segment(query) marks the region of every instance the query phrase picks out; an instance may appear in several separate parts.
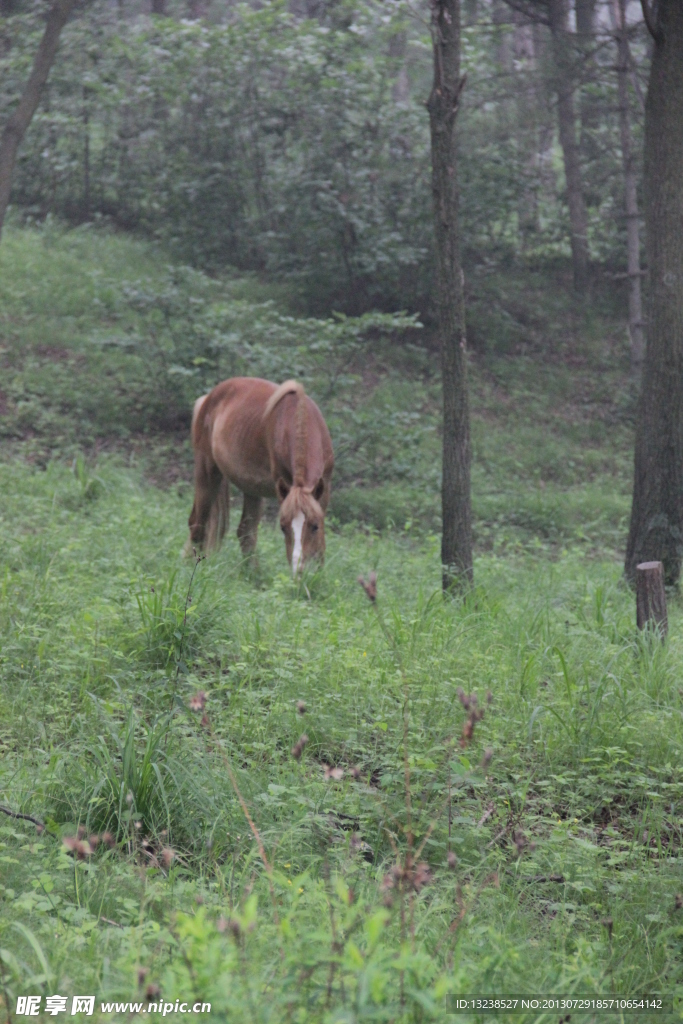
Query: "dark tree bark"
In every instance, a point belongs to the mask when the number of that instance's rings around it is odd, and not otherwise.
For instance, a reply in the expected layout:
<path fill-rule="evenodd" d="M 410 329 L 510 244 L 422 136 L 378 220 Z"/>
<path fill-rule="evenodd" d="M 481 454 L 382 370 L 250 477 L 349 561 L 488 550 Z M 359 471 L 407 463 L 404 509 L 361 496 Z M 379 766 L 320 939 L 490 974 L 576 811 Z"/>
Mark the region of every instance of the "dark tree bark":
<path fill-rule="evenodd" d="M 151 13 L 155 15 L 163 16 L 167 16 L 167 9 L 166 0 L 152 0 L 151 5 Z"/>
<path fill-rule="evenodd" d="M 567 0 L 549 0 L 548 9 L 550 29 L 552 33 L 560 142 L 563 152 L 568 205 L 569 209 L 574 286 L 577 292 L 585 293 L 589 279 L 589 256 L 587 232 L 587 215 L 582 186 L 578 147 L 576 137 L 576 122 L 573 91 L 575 86 L 569 42 Z"/>
<path fill-rule="evenodd" d="M 640 245 L 639 231 L 640 221 L 637 198 L 637 172 L 633 151 L 629 96 L 629 84 L 631 64 L 626 21 L 626 0 L 612 0 L 611 14 L 617 40 L 618 52 L 617 65 L 621 148 L 625 190 L 625 207 L 627 230 L 627 258 L 629 289 L 629 327 L 631 346 L 631 363 L 634 370 L 640 372 L 645 352 L 641 290 Z"/>
<path fill-rule="evenodd" d="M 428 103 L 431 139 L 433 208 L 435 225 L 437 277 L 437 299 L 442 356 L 443 414 L 442 543 L 441 551 L 443 588 L 447 590 L 469 587 L 473 578 L 470 489 L 470 471 L 471 455 L 463 281 L 459 236 L 457 162 L 455 126 L 460 94 L 465 81 L 460 76 L 460 0 L 431 0 L 434 73 L 433 86 Z"/>
<path fill-rule="evenodd" d="M 654 9 L 644 0 L 644 11 L 654 42 L 645 114 L 644 205 L 648 275 L 647 292 L 646 351 L 636 429 L 634 486 L 630 528 L 625 563 L 626 576 L 633 580 L 637 563 L 661 560 L 668 585 L 679 581 L 683 548 L 683 115 L 683 5 L 680 0 L 660 0 Z"/>
<path fill-rule="evenodd" d="M 18 149 L 37 107 L 58 47 L 61 32 L 73 8 L 75 0 L 56 0 L 48 12 L 44 33 L 33 63 L 33 67 L 18 105 L 8 121 L 0 138 L 0 235 L 2 230 L 10 195 L 12 179 Z"/>

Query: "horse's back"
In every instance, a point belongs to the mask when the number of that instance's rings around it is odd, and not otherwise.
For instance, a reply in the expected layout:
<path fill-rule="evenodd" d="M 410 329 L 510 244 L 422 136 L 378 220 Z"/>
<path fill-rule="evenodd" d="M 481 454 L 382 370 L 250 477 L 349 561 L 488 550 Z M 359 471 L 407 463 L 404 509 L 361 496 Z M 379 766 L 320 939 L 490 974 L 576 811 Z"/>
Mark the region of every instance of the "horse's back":
<path fill-rule="evenodd" d="M 196 401 L 193 417 L 193 442 L 195 449 L 211 457 L 220 470 L 245 492 L 263 496 L 274 495 L 273 470 L 278 466 L 285 467 L 292 473 L 291 456 L 296 406 L 301 397 L 306 402 L 308 413 L 308 475 L 313 483 L 322 475 L 329 481 L 334 462 L 331 438 L 321 410 L 300 385 L 290 380 L 280 386 L 262 378 L 236 377 L 221 382 L 206 396 Z"/>
<path fill-rule="evenodd" d="M 263 415 L 267 402 L 277 386 L 271 382 L 260 378 L 236 377 L 221 382 L 207 395 L 198 411 L 198 418 L 193 435 L 194 444 L 207 450 L 222 473 L 245 492 L 265 496 L 275 493 L 270 474 L 270 461 L 263 421 Z"/>

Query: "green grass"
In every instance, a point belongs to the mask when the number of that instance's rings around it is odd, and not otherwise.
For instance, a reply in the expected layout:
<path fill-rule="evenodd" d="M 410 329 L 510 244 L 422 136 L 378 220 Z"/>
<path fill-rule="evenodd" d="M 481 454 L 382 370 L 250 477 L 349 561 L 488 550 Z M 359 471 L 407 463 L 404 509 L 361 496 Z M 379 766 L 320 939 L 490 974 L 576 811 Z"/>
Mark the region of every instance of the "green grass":
<path fill-rule="evenodd" d="M 32 823 L 0 815 L 0 980 L 11 1005 L 20 994 L 97 994 L 97 1017 L 101 1000 L 142 999 L 148 986 L 159 986 L 162 999 L 211 1002 L 213 1018 L 238 1022 L 445 1021 L 450 993 L 641 995 L 683 991 L 680 863 L 683 731 L 681 605 L 672 595 L 668 642 L 637 635 L 633 596 L 621 583 L 619 553 L 628 506 L 629 384 L 598 346 L 580 367 L 531 357 L 482 357 L 473 368 L 477 589 L 465 603 L 441 600 L 435 498 L 420 502 L 435 471 L 437 384 L 424 351 L 391 360 L 382 349 L 367 375 L 358 374 L 354 429 L 363 430 L 370 405 L 392 412 L 391 437 L 363 448 L 351 427 L 324 571 L 293 584 L 279 533 L 268 520 L 262 526 L 256 564 L 243 564 L 232 528 L 221 552 L 198 565 L 184 617 L 193 563 L 180 559 L 190 502 L 185 443 L 155 426 L 137 436 L 123 432 L 132 396 L 151 386 L 127 352 L 88 348 L 87 337 L 106 326 L 84 279 L 86 266 L 120 280 L 163 274 L 162 255 L 127 239 L 94 232 L 59 235 L 51 249 L 38 232 L 9 232 L 0 247 L 6 447 L 0 470 L 0 802 L 48 823 L 40 836 Z M 468 713 L 458 694 L 477 694 L 484 716 L 460 745 Z M 111 833 L 80 861 L 60 840 Z M 412 889 L 399 870 L 411 841 L 423 863 Z M 419 424 L 416 460 L 401 452 L 400 431 L 405 422 Z M 356 580 L 376 570 L 379 600 L 372 606 Z M 46 416 L 27 436 L 22 401 Z M 68 352 L 59 362 L 39 351 L 47 337 Z M 191 711 L 191 697 L 206 693 L 205 711 Z M 298 759 L 291 754 L 303 732 L 309 737 Z M 368 486 L 369 465 L 376 467 L 379 486 Z M 516 1021 L 557 1020 L 530 1012 Z M 621 1019 L 596 1011 L 585 1020 Z M 609 367 L 607 385 L 594 368 Z"/>

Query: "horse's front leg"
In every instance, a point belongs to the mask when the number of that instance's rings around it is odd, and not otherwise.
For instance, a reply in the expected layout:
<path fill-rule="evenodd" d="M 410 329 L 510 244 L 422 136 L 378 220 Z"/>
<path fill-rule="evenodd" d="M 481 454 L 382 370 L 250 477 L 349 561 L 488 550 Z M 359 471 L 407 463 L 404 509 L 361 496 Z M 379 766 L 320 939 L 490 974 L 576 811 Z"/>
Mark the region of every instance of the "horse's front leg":
<path fill-rule="evenodd" d="M 256 549 L 258 528 L 263 509 L 263 498 L 252 496 L 244 493 L 244 499 L 242 515 L 237 532 L 242 552 L 245 557 L 250 556 Z"/>

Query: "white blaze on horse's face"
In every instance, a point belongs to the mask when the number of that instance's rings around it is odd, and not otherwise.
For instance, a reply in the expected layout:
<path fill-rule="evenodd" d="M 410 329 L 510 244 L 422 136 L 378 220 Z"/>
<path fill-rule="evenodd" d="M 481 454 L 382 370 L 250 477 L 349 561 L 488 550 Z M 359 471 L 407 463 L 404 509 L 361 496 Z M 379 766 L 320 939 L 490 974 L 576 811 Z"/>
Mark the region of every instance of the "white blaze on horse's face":
<path fill-rule="evenodd" d="M 302 557 L 302 538 L 305 519 L 303 512 L 299 511 L 292 519 L 292 527 L 294 538 L 294 544 L 292 556 L 292 571 L 294 576 L 296 576 Z"/>

